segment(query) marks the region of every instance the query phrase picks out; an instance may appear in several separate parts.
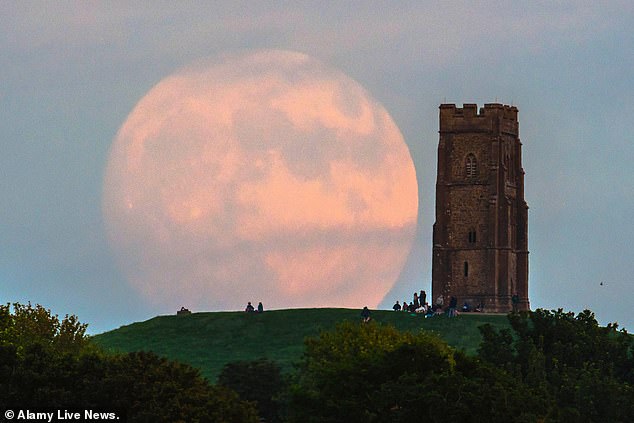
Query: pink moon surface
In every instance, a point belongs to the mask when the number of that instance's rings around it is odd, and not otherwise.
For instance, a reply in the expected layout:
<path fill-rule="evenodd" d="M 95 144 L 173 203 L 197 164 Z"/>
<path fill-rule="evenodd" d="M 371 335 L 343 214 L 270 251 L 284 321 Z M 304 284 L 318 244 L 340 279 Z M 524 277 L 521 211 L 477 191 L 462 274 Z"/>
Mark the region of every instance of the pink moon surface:
<path fill-rule="evenodd" d="M 317 307 L 376 307 L 397 280 L 415 237 L 418 205 L 417 184 L 414 166 L 403 136 L 386 110 L 357 81 L 305 54 L 269 49 L 190 65 L 158 82 L 135 106 L 113 140 L 104 180 L 103 205 L 106 233 L 123 275 L 148 303 L 171 308 L 185 306 L 199 310 L 242 310 L 247 302 L 263 302 L 266 308 Z"/>

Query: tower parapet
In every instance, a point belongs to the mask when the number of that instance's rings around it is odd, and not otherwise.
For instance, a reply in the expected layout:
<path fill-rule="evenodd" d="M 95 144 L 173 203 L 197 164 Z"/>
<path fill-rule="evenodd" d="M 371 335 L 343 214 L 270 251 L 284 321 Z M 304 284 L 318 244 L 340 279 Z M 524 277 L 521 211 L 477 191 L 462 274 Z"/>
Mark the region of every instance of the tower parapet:
<path fill-rule="evenodd" d="M 463 132 L 467 130 L 471 132 L 490 132 L 494 131 L 516 136 L 519 134 L 518 115 L 518 110 L 515 106 L 503 105 L 499 103 L 488 103 L 478 110 L 477 104 L 465 103 L 462 108 L 458 108 L 455 104 L 444 104 L 440 105 L 440 128 L 441 132 Z"/>

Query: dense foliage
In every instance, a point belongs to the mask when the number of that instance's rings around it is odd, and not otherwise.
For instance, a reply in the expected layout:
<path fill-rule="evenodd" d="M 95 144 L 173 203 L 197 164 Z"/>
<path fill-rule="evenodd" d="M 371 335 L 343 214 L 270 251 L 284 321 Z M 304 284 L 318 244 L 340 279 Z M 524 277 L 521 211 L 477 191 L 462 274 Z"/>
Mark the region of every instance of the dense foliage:
<path fill-rule="evenodd" d="M 87 345 L 86 332 L 87 325 L 80 323 L 77 317 L 73 315 L 66 315 L 61 321 L 57 315 L 52 315 L 50 311 L 39 305 L 14 303 L 14 304 L 0 305 L 0 345 L 6 346 L 11 345 L 17 349 L 17 353 L 21 354 L 31 346 L 36 345 L 55 354 L 67 353 L 72 354 L 77 354 Z"/>
<path fill-rule="evenodd" d="M 384 422 L 409 420 L 413 415 L 426 421 L 549 422 L 628 422 L 634 417 L 634 365 L 632 337 L 613 324 L 601 328 L 591 312 L 587 311 L 577 314 L 558 311 L 537 310 L 508 316 L 512 329 L 496 329 L 489 325 L 481 327 L 483 340 L 477 357 L 468 356 L 447 346 L 444 342 L 427 332 L 416 334 L 401 332 L 387 326 L 343 323 L 333 332 L 324 332 L 319 337 L 307 340 L 305 356 L 288 395 L 288 421 L 329 422 Z"/>
<path fill-rule="evenodd" d="M 262 358 L 254 361 L 236 361 L 228 363 L 224 366 L 218 378 L 218 384 L 234 391 L 244 400 L 251 402 L 255 405 L 258 411 L 258 415 L 266 421 L 271 423 L 281 421 L 279 413 L 280 405 L 280 397 L 286 386 L 286 382 L 282 375 L 280 366 L 273 361 Z"/>
<path fill-rule="evenodd" d="M 434 335 L 426 332 L 416 334 L 400 332 L 392 327 L 375 324 L 342 323 L 334 332 L 324 332 L 319 337 L 307 341 L 305 357 L 289 394 L 288 405 L 288 422 L 393 422 L 408 420 L 414 416 L 425 421 L 486 421 L 491 422 L 534 421 L 544 405 L 540 398 L 515 379 L 503 372 L 456 351 Z"/>
<path fill-rule="evenodd" d="M 79 323 L 75 316 L 66 316 L 62 321 L 41 306 L 14 304 L 12 313 L 10 305 L 0 306 L 0 403 L 13 406 L 63 408 L 69 407 L 114 409 L 125 412 L 130 422 L 254 422 L 258 419 L 252 405 L 239 399 L 236 393 L 226 388 L 212 386 L 192 367 L 168 360 L 151 353 L 138 352 L 121 355 L 106 355 L 93 346 L 85 336 L 86 326 Z"/>
<path fill-rule="evenodd" d="M 514 375 L 529 387 L 540 391 L 549 404 L 548 421 L 559 422 L 625 422 L 634 417 L 634 362 L 631 336 L 625 331 L 619 331 L 617 324 L 611 324 L 606 327 L 600 327 L 592 312 L 586 310 L 576 315 L 562 310 L 553 311 L 539 310 L 509 316 L 513 330 L 496 330 L 486 325 L 481 328 L 483 339 L 479 353 L 480 357 Z"/>

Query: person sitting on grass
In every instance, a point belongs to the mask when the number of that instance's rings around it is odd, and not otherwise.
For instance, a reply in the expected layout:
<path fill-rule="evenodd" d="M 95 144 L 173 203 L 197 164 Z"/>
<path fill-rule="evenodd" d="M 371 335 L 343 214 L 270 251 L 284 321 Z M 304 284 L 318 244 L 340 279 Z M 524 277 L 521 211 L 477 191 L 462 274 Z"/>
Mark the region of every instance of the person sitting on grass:
<path fill-rule="evenodd" d="M 248 303 L 245 309 L 245 312 L 250 313 L 254 312 L 254 308 L 252 304 L 250 303 L 252 302 L 248 302 Z"/>
<path fill-rule="evenodd" d="M 393 310 L 396 311 L 400 311 L 401 309 L 401 304 L 400 306 L 398 299 L 395 304 L 393 306 Z"/>
<path fill-rule="evenodd" d="M 433 317 L 435 314 L 435 312 L 432 307 L 428 305 L 426 309 L 425 319 L 426 318 Z"/>

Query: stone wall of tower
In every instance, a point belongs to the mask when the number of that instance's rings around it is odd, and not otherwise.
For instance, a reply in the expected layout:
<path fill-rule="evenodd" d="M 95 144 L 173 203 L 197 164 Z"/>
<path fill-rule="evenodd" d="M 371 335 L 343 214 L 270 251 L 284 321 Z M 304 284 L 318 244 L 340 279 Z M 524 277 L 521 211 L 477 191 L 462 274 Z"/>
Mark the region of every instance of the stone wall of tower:
<path fill-rule="evenodd" d="M 456 296 L 460 302 L 468 302 L 474 305 L 482 303 L 488 311 L 505 312 L 511 309 L 511 296 L 517 292 L 521 300 L 520 309 L 529 309 L 528 293 L 527 205 L 524 200 L 524 174 L 521 164 L 521 144 L 518 137 L 517 108 L 498 104 L 487 104 L 478 111 L 476 104 L 465 104 L 461 109 L 452 104 L 440 105 L 440 138 L 438 150 L 438 169 L 436 189 L 436 221 L 434 225 L 432 276 L 432 295 L 435 300 L 441 294 L 445 297 Z"/>

